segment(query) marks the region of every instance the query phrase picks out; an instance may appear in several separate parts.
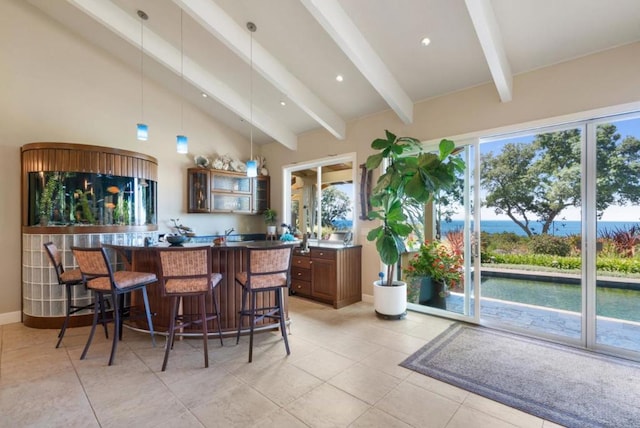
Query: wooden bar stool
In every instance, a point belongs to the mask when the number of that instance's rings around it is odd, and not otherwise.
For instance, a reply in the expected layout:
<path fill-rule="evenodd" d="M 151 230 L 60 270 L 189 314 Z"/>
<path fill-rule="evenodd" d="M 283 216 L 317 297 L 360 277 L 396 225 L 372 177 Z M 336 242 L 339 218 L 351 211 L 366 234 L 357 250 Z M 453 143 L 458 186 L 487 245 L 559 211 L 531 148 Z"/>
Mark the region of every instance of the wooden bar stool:
<path fill-rule="evenodd" d="M 113 271 L 108 256 L 106 249 L 102 247 L 90 248 L 72 247 L 72 251 L 75 257 L 87 288 L 93 290 L 95 297 L 94 317 L 90 334 L 80 359 L 85 358 L 93 338 L 97 322 L 103 322 L 114 321 L 114 329 L 113 342 L 109 362 L 109 366 L 114 363 L 118 341 L 122 339 L 122 326 L 124 318 L 131 318 L 131 308 L 125 305 L 124 296 L 138 290 L 142 292 L 148 326 L 151 336 L 153 346 L 155 346 L 155 339 L 146 286 L 157 281 L 157 277 L 154 273 L 127 271 Z M 113 304 L 113 319 L 105 319 L 99 320 L 98 312 L 104 313 L 102 309 L 106 295 L 111 296 Z M 96 306 L 101 306 L 100 312 Z"/>
<path fill-rule="evenodd" d="M 286 245 L 267 247 L 247 247 L 247 271 L 237 273 L 235 279 L 242 288 L 242 308 L 239 315 L 236 345 L 239 343 L 242 321 L 243 317 L 248 317 L 250 330 L 249 362 L 252 362 L 253 339 L 254 328 L 257 323 L 266 318 L 271 319 L 278 319 L 287 355 L 290 353 L 285 323 L 284 300 L 283 290 L 287 290 L 290 286 L 290 277 L 293 246 Z M 270 306 L 266 294 L 263 299 L 264 305 L 260 307 L 257 306 L 257 294 L 262 293 L 275 292 L 275 306 Z M 247 300 L 249 300 L 249 306 L 247 309 Z"/>
<path fill-rule="evenodd" d="M 174 247 L 157 249 L 160 269 L 160 281 L 164 295 L 171 298 L 171 316 L 162 370 L 166 370 L 170 350 L 174 345 L 175 329 L 182 329 L 194 324 L 200 324 L 202 333 L 205 367 L 208 367 L 208 332 L 207 321 L 216 320 L 221 346 L 223 346 L 223 341 L 219 313 L 219 309 L 215 294 L 215 288 L 222 278 L 221 274 L 212 272 L 212 255 L 210 246 L 202 246 L 198 247 Z M 185 296 L 197 296 L 199 303 L 199 314 L 185 313 L 178 314 L 180 302 Z M 206 296 L 211 292 L 213 302 L 213 313 L 208 314 L 206 308 Z"/>

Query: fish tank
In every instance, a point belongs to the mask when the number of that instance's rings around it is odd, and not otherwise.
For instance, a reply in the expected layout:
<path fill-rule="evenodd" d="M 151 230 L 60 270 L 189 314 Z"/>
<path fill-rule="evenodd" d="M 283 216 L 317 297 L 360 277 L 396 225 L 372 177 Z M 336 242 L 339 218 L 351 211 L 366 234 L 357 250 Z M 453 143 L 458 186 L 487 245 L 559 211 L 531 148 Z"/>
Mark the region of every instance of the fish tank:
<path fill-rule="evenodd" d="M 79 226 L 83 225 L 118 226 L 132 226 L 157 225 L 157 182 L 148 179 L 95 173 L 75 172 L 41 171 L 28 173 L 27 218 L 28 226 Z"/>

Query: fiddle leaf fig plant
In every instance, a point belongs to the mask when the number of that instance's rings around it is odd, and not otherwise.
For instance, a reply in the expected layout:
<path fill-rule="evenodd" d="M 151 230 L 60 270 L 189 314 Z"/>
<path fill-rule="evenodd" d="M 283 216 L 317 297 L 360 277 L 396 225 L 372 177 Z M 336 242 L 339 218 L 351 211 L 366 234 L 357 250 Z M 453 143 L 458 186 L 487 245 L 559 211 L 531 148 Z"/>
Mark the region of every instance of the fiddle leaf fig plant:
<path fill-rule="evenodd" d="M 373 209 L 369 214 L 369 219 L 378 220 L 382 223 L 369 232 L 366 239 L 374 241 L 382 262 L 386 265 L 387 271 L 384 285 L 392 286 L 395 268 L 401 254 L 406 251 L 405 240 L 414 229 L 403 209 L 410 206 L 418 207 L 431 201 L 434 194 L 452 187 L 456 179 L 456 174 L 464 170 L 463 160 L 452 155 L 455 145 L 453 141 L 445 139 L 441 140 L 438 153 L 423 152 L 420 141 L 412 137 L 398 137 L 386 129 L 384 138 L 375 139 L 370 146 L 379 152 L 367 157 L 366 168 L 372 170 L 377 168 L 386 160 L 386 168 L 379 177 L 370 195 L 370 201 Z"/>

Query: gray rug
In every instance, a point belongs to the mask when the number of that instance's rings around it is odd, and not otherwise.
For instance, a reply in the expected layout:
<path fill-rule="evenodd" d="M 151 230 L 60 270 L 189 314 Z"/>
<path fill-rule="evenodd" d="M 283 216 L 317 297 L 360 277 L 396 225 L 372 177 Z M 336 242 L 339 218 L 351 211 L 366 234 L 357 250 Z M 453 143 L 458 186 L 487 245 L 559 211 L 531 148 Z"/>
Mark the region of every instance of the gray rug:
<path fill-rule="evenodd" d="M 553 422 L 570 427 L 640 427 L 640 364 L 625 360 L 608 357 L 569 347 L 480 327 L 455 324 L 449 329 L 401 363 L 402 366 Z"/>

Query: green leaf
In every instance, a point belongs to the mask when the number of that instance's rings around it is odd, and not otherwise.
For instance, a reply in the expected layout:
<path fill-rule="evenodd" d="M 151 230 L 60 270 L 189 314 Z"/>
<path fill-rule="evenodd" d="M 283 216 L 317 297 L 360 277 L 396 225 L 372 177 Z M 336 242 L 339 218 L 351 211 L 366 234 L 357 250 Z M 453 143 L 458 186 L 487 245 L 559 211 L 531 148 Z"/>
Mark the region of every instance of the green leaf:
<path fill-rule="evenodd" d="M 378 167 L 382 161 L 384 157 L 382 153 L 378 153 L 369 156 L 366 161 L 366 166 L 367 170 L 372 170 Z"/>
<path fill-rule="evenodd" d="M 446 139 L 442 139 L 439 145 L 440 157 L 440 159 L 443 160 L 452 153 L 455 148 L 455 144 L 453 141 Z"/>
<path fill-rule="evenodd" d="M 389 265 L 395 264 L 399 260 L 400 252 L 396 244 L 396 241 L 393 236 L 389 234 L 385 234 L 382 238 L 378 239 L 376 243 L 377 250 L 380 255 L 381 260 L 384 264 Z"/>
<path fill-rule="evenodd" d="M 387 130 L 385 130 L 385 133 L 387 137 L 387 140 L 392 143 L 393 142 L 395 141 L 397 137 L 394 134 Z"/>
<path fill-rule="evenodd" d="M 378 150 L 383 150 L 389 147 L 393 142 L 394 141 L 390 141 L 382 139 L 376 139 L 371 143 L 371 148 Z"/>

